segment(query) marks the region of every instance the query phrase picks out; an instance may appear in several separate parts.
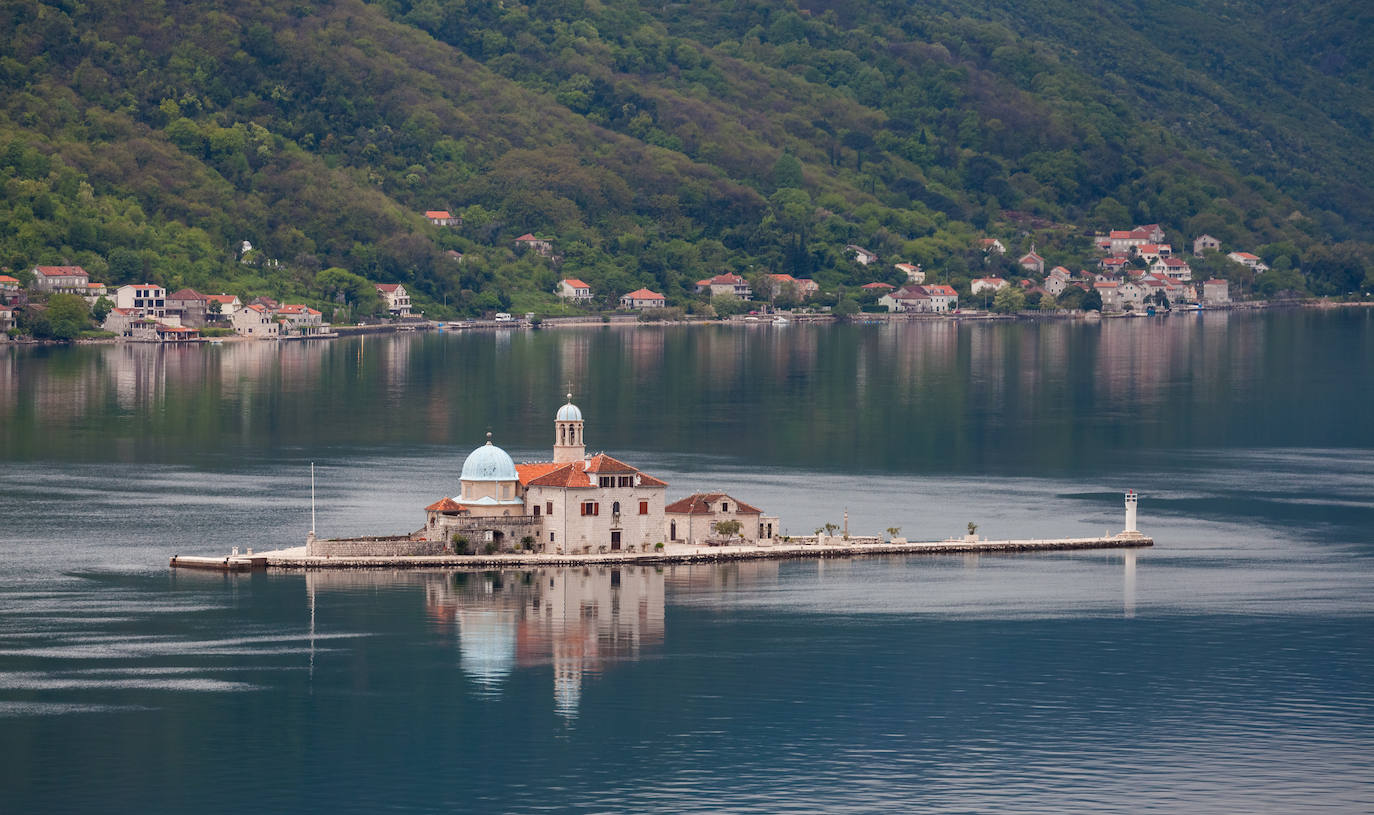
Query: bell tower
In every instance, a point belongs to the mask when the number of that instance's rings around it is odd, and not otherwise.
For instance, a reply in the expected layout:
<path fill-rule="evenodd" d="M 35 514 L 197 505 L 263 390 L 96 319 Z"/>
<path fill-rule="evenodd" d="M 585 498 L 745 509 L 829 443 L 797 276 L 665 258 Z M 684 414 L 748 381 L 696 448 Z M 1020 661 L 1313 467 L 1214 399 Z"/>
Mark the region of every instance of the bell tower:
<path fill-rule="evenodd" d="M 559 409 L 555 423 L 554 463 L 566 463 L 582 460 L 585 456 L 585 444 L 583 434 L 584 425 L 582 413 L 578 407 L 572 403 L 572 394 L 568 393 L 568 403 Z"/>

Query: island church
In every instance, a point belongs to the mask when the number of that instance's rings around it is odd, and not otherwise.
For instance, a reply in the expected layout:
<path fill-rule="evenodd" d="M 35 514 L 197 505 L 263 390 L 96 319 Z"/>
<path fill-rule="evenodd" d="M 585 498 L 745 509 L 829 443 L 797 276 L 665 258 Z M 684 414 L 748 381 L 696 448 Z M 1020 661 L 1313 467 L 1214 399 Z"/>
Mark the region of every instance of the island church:
<path fill-rule="evenodd" d="M 665 540 L 665 495 L 667 483 L 603 453 L 586 455 L 583 416 L 570 394 L 555 416 L 553 461 L 516 464 L 506 452 L 489 440 L 465 458 L 460 477 L 460 495 L 444 498 L 426 508 L 426 526 L 417 535 L 426 540 L 448 542 L 461 535 L 477 548 L 494 544 L 493 550 L 523 549 L 552 554 L 609 552 L 628 549 L 643 550 Z"/>

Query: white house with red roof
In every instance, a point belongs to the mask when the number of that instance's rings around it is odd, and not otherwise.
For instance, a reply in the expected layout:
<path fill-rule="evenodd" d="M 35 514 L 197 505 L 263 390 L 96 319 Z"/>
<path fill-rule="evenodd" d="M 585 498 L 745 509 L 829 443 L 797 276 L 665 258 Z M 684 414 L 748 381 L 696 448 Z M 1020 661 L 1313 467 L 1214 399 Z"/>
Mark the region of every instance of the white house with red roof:
<path fill-rule="evenodd" d="M 1239 263 L 1253 270 L 1258 273 L 1266 271 L 1270 268 L 1264 263 L 1260 257 L 1248 252 L 1232 252 L 1226 256 L 1234 262 Z"/>
<path fill-rule="evenodd" d="M 71 293 L 81 295 L 85 295 L 89 281 L 89 275 L 81 266 L 35 266 L 32 271 L 35 277 L 34 290 L 55 293 Z"/>
<path fill-rule="evenodd" d="M 1160 257 L 1151 264 L 1150 269 L 1151 274 L 1162 274 L 1173 279 L 1186 282 L 1192 280 L 1192 271 L 1190 265 L 1179 257 Z"/>
<path fill-rule="evenodd" d="M 1112 256 L 1103 258 L 1099 260 L 1099 267 L 1104 271 L 1114 274 L 1121 274 L 1128 265 L 1128 260 L 1123 257 Z"/>
<path fill-rule="evenodd" d="M 6 305 L 0 305 L 0 333 L 6 332 L 15 326 L 14 306 Z"/>
<path fill-rule="evenodd" d="M 280 333 L 281 337 L 313 337 L 328 334 L 330 326 L 322 321 L 322 312 L 302 304 L 283 304 L 275 312 L 273 316 L 281 323 Z"/>
<path fill-rule="evenodd" d="M 1008 281 L 999 277 L 984 277 L 973 279 L 970 284 L 970 292 L 975 295 L 985 292 L 995 292 L 1009 285 Z"/>
<path fill-rule="evenodd" d="M 116 291 L 115 306 L 124 309 L 131 309 L 141 317 L 148 317 L 159 319 L 166 317 L 166 289 L 156 284 L 131 284 L 119 287 Z"/>
<path fill-rule="evenodd" d="M 377 291 L 386 304 L 389 312 L 399 317 L 407 317 L 412 314 L 411 299 L 403 284 L 397 283 L 380 283 L 374 284 Z"/>
<path fill-rule="evenodd" d="M 546 257 L 551 256 L 553 252 L 553 240 L 550 238 L 538 237 L 531 233 L 526 233 L 514 240 L 515 249 L 521 249 L 530 250 Z"/>
<path fill-rule="evenodd" d="M 557 296 L 575 302 L 586 302 L 591 300 L 593 296 L 592 288 L 585 282 L 575 278 L 567 278 L 560 281 L 558 285 Z"/>
<path fill-rule="evenodd" d="M 845 247 L 845 252 L 852 257 L 858 263 L 865 266 L 872 264 L 878 260 L 878 256 L 874 253 L 860 246 L 851 244 Z"/>
<path fill-rule="evenodd" d="M 694 494 L 667 505 L 664 510 L 667 526 L 667 538 L 669 542 L 691 545 L 707 545 L 733 538 L 735 543 L 750 543 L 775 537 L 779 530 L 778 519 L 764 515 L 760 509 L 720 492 Z M 727 535 L 718 530 L 717 523 L 739 522 L 740 529 L 735 535 Z"/>
<path fill-rule="evenodd" d="M 621 308 L 638 309 L 648 309 L 661 308 L 666 305 L 666 298 L 662 294 L 654 292 L 644 287 L 635 291 L 627 293 L 620 298 Z"/>
<path fill-rule="evenodd" d="M 425 212 L 425 216 L 432 224 L 446 227 L 460 225 L 461 219 L 454 216 L 447 210 L 432 210 Z"/>
<path fill-rule="evenodd" d="M 977 242 L 977 246 L 986 254 L 993 254 L 1004 255 L 1006 251 L 1005 245 L 999 239 L 991 238 L 982 238 Z"/>
<path fill-rule="evenodd" d="M 213 320 L 216 314 L 221 318 L 231 317 L 236 311 L 242 308 L 242 303 L 236 295 L 226 294 L 225 293 L 205 295 L 207 303 L 207 314 Z M 220 305 L 217 312 L 212 304 Z"/>

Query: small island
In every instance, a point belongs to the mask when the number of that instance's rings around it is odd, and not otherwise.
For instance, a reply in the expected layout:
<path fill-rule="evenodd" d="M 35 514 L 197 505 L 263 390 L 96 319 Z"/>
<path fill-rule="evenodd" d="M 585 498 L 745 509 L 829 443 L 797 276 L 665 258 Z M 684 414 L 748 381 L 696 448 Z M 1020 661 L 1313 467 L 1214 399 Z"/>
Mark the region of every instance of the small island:
<path fill-rule="evenodd" d="M 832 525 L 805 536 L 783 536 L 780 519 L 725 492 L 698 493 L 667 503 L 668 483 L 603 452 L 588 455 L 585 444 L 583 413 L 569 398 L 555 413 L 552 460 L 518 464 L 487 435 L 487 441 L 464 458 L 458 496 L 444 496 L 425 507 L 423 527 L 404 535 L 343 538 L 318 538 L 312 528 L 304 545 L 258 553 L 234 551 L 221 557 L 171 556 L 171 567 L 227 570 L 410 567 L 451 567 L 572 564 L 592 562 L 687 562 L 769 558 L 830 557 L 894 553 L 1007 552 L 1152 546 L 1154 541 L 1136 530 L 1137 493 L 1126 492 L 1124 531 L 1096 538 L 989 540 L 977 537 L 975 524 L 969 524 L 967 536 L 936 541 L 908 541 L 889 529 L 889 538 L 849 534 L 847 514 L 843 528 Z"/>

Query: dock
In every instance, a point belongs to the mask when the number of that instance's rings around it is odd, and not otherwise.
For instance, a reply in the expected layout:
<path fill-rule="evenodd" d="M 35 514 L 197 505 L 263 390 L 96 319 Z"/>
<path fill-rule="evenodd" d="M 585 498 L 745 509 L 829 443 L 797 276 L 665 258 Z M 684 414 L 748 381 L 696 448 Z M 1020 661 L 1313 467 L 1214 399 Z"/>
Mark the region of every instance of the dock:
<path fill-rule="evenodd" d="M 891 555 L 990 554 L 1014 554 L 1079 550 L 1153 547 L 1153 538 L 1134 532 L 1101 537 L 1050 539 L 994 540 L 959 538 L 925 542 L 893 541 L 882 542 L 869 538 L 859 542 L 832 538 L 817 543 L 788 541 L 742 545 L 704 546 L 671 546 L 662 550 L 634 551 L 629 550 L 575 554 L 539 553 L 506 553 L 486 555 L 358 556 L 342 557 L 308 556 L 304 546 L 250 554 L 236 554 L 214 557 L 173 555 L 169 567 L 230 572 L 277 570 L 444 568 L 448 569 L 476 569 L 619 564 L 641 565 L 720 562 L 769 559 L 826 559 Z"/>

